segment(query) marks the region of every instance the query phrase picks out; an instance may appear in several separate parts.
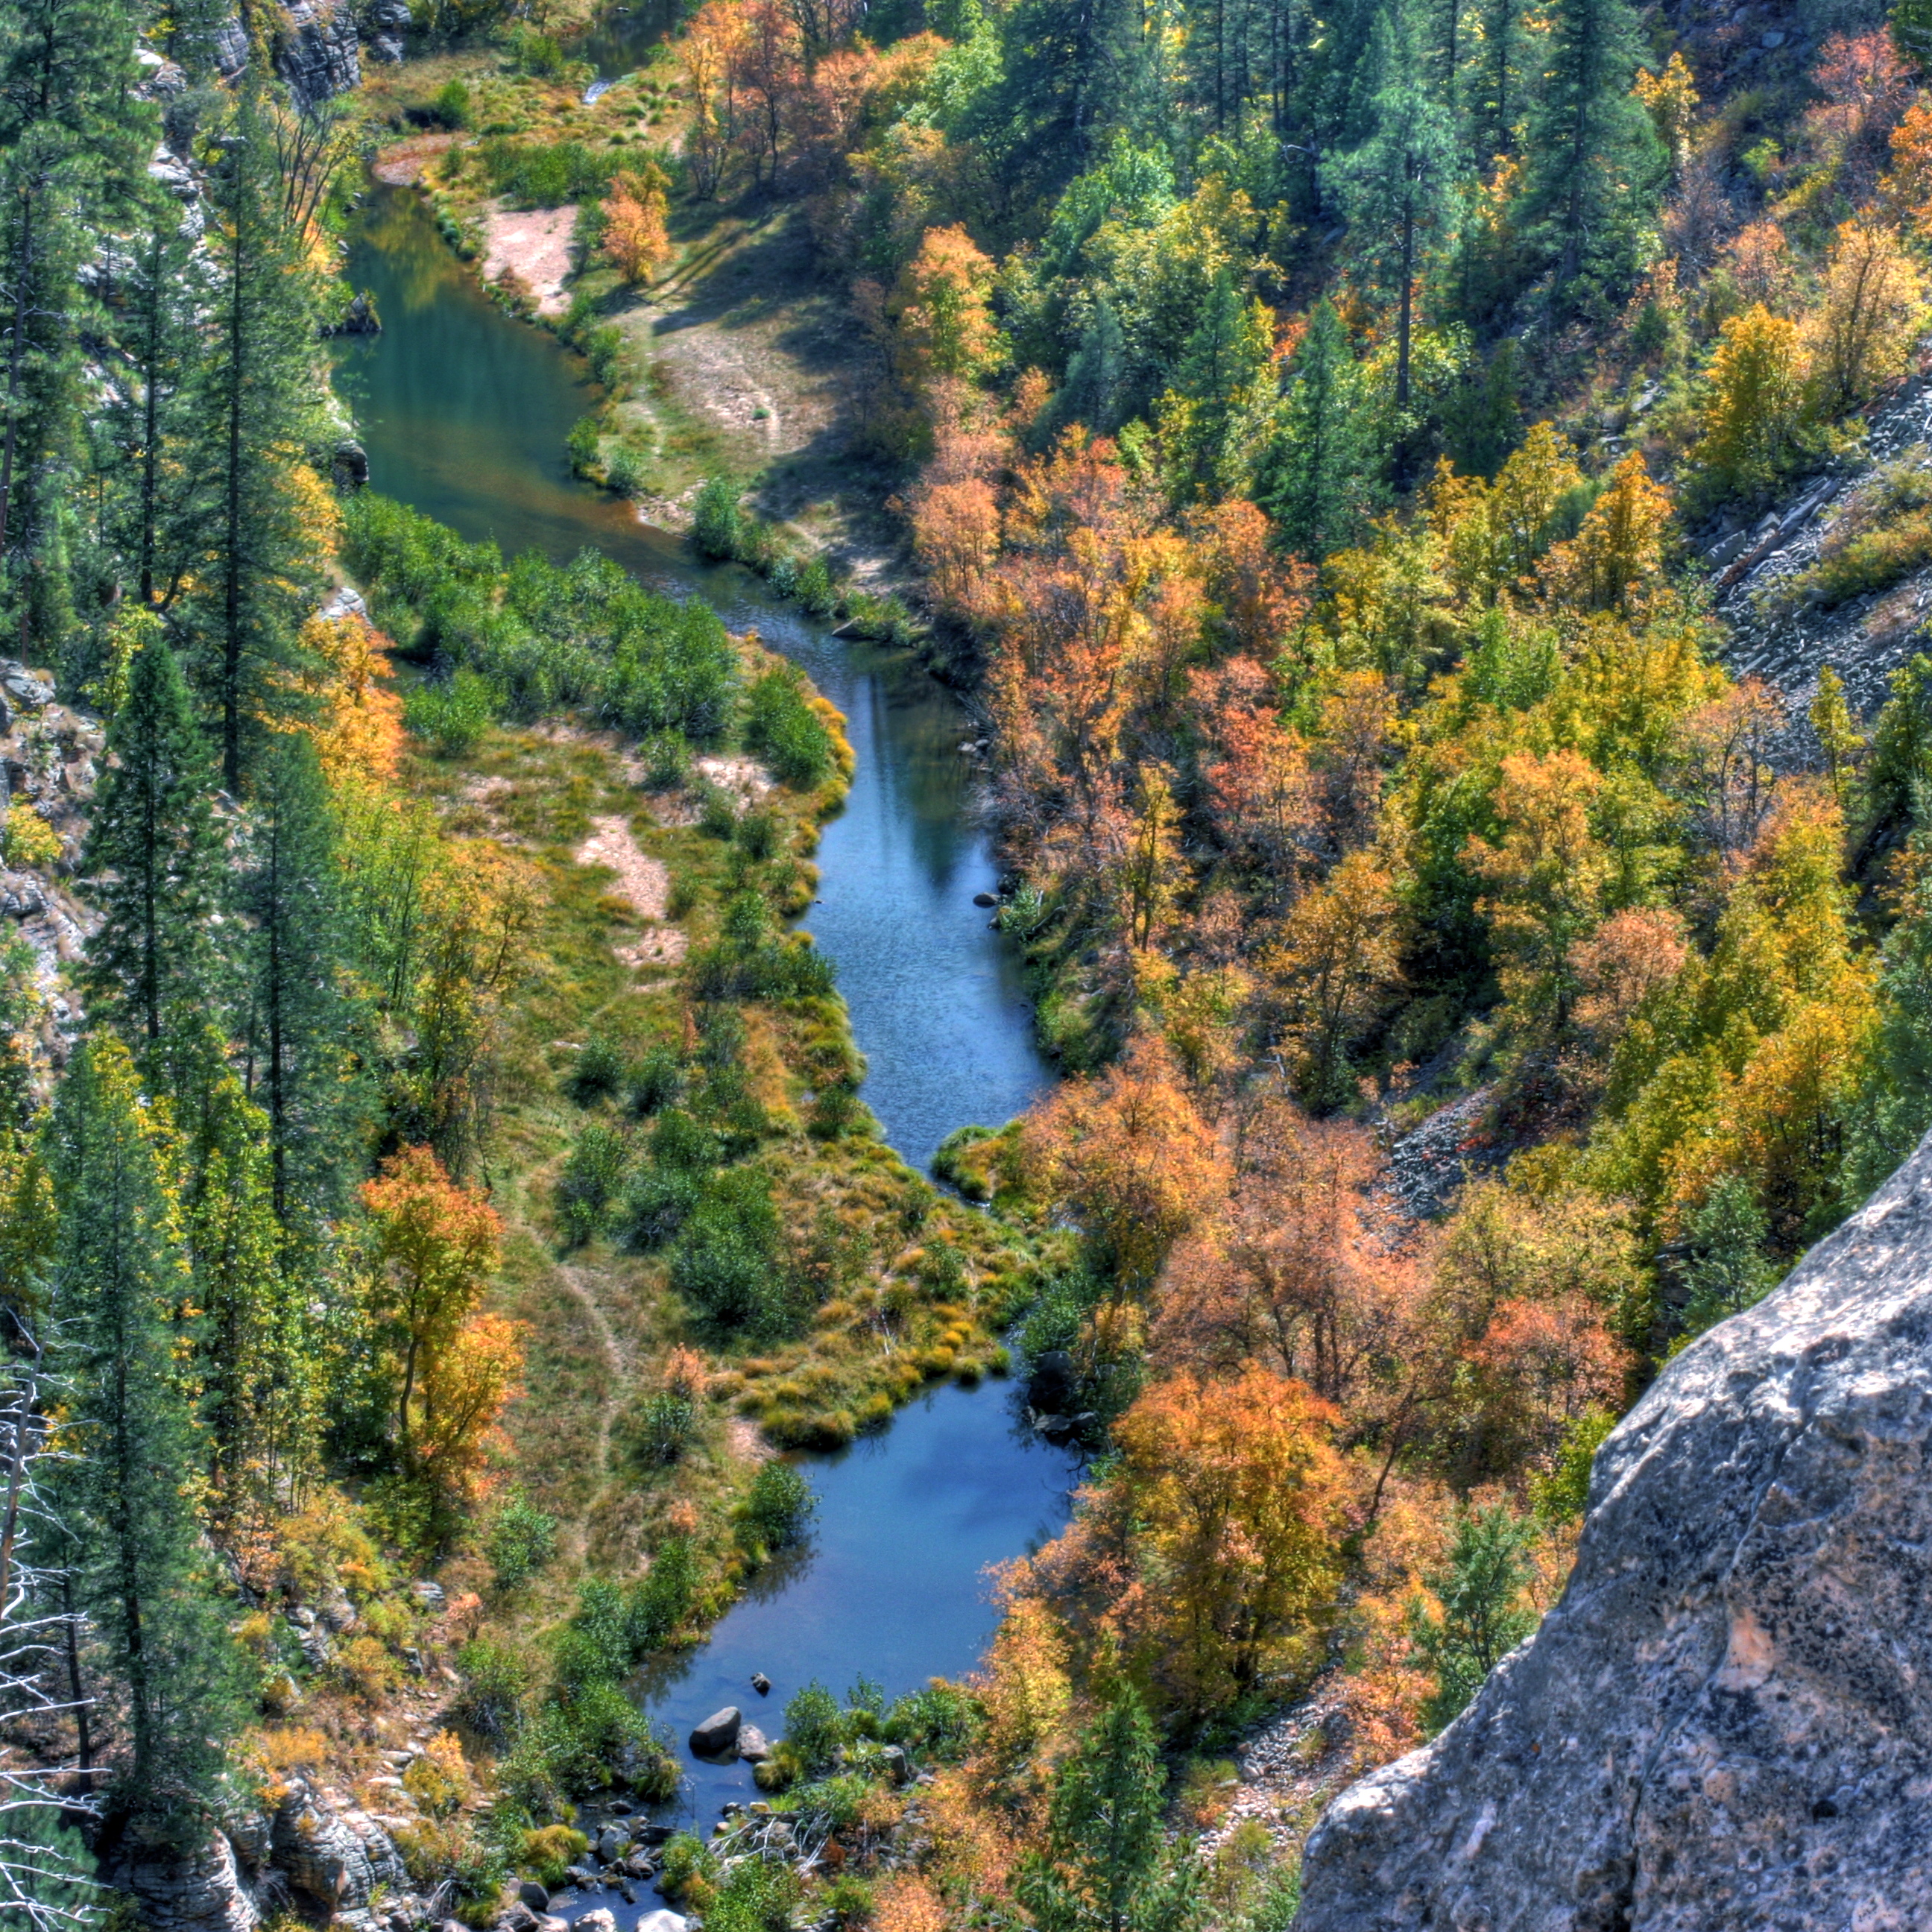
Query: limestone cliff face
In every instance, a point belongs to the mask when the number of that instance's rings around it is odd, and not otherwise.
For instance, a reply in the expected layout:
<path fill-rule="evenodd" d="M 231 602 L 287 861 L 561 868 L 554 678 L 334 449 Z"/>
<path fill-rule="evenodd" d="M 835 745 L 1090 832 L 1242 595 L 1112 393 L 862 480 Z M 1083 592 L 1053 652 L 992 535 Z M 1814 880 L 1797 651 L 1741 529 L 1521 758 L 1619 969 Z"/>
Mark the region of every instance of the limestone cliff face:
<path fill-rule="evenodd" d="M 1932 1927 L 1932 1136 L 1895 1177 L 1764 1303 L 1703 1336 L 1672 1364 L 1599 1451 L 1576 1569 L 1560 1604 L 1441 1738 L 1342 1792 L 1309 1840 L 1298 1932 L 1885 1932 Z"/>

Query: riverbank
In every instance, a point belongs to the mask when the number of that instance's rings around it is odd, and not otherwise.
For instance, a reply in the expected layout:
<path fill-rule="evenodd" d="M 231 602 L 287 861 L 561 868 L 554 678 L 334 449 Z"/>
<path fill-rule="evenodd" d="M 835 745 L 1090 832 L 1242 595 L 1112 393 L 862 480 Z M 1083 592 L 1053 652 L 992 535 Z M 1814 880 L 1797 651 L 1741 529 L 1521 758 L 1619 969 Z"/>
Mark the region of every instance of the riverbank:
<path fill-rule="evenodd" d="M 902 476 L 868 441 L 866 422 L 878 388 L 880 352 L 820 272 L 806 210 L 755 196 L 729 203 L 680 192 L 669 208 L 669 254 L 651 281 L 632 287 L 587 244 L 602 183 L 678 140 L 676 59 L 644 27 L 631 36 L 598 34 L 581 44 L 623 69 L 593 102 L 584 100 L 592 64 L 570 60 L 554 71 L 530 71 L 514 52 L 472 50 L 410 62 L 370 77 L 369 113 L 388 136 L 373 162 L 378 181 L 414 188 L 432 206 L 443 232 L 496 298 L 588 354 L 600 382 L 572 453 L 580 473 L 620 489 L 640 519 L 674 531 L 689 529 L 704 482 L 726 477 L 744 491 L 748 508 L 802 554 L 826 554 L 856 588 L 880 593 L 910 581 L 901 526 L 886 506 Z M 454 85 L 467 96 L 460 126 L 441 125 Z M 572 171 L 527 162 L 574 149 Z"/>

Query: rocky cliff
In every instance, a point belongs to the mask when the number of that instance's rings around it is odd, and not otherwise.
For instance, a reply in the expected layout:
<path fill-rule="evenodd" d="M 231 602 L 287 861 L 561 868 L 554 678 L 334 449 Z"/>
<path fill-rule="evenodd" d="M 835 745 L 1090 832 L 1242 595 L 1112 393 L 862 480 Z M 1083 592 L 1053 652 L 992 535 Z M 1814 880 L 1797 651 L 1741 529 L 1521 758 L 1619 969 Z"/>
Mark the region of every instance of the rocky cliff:
<path fill-rule="evenodd" d="M 1441 1738 L 1342 1792 L 1308 1841 L 1299 1932 L 1834 1932 L 1932 1926 L 1932 1136 L 1895 1177 L 1764 1303 L 1705 1335 L 1672 1364 L 1599 1451 L 1577 1564 L 1560 1604 Z"/>

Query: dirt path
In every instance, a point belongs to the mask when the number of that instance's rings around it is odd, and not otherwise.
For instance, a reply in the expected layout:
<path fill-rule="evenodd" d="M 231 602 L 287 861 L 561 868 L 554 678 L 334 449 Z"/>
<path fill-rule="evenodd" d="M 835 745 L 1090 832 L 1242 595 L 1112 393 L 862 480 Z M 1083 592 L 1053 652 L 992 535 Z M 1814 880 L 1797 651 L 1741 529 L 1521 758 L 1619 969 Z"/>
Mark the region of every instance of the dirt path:
<path fill-rule="evenodd" d="M 586 1282 L 584 1270 L 560 1262 L 555 1264 L 556 1275 L 583 1311 L 602 1348 L 609 1370 L 610 1384 L 600 1410 L 597 1442 L 597 1468 L 607 1478 L 610 1472 L 610 1447 L 613 1430 L 632 1378 L 632 1363 L 596 1293 Z"/>
<path fill-rule="evenodd" d="M 574 856 L 580 865 L 604 867 L 615 874 L 614 895 L 625 900 L 640 918 L 656 926 L 633 943 L 614 947 L 617 956 L 636 969 L 644 972 L 676 965 L 687 951 L 687 937 L 679 928 L 664 924 L 668 913 L 670 883 L 668 867 L 641 850 L 626 820 L 612 814 L 592 819 L 592 835 L 579 848 Z"/>

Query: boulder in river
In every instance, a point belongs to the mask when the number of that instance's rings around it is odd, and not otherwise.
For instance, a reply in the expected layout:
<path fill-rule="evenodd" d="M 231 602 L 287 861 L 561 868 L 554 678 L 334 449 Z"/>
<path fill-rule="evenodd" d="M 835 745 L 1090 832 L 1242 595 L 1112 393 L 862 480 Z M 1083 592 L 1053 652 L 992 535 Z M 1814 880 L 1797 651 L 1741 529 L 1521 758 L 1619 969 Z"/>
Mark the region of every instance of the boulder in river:
<path fill-rule="evenodd" d="M 728 1706 L 714 1714 L 692 1730 L 688 1739 L 690 1750 L 696 1755 L 706 1757 L 727 1756 L 734 1750 L 742 1720 L 738 1707 Z"/>
<path fill-rule="evenodd" d="M 687 1922 L 683 1916 L 668 1910 L 658 1910 L 641 1917 L 637 1922 L 634 1932 L 687 1932 Z"/>
<path fill-rule="evenodd" d="M 608 1909 L 599 1908 L 580 1916 L 574 1923 L 578 1932 L 617 1932 L 614 1914 Z"/>
<path fill-rule="evenodd" d="M 548 1912 L 550 1897 L 546 1888 L 536 1881 L 526 1880 L 519 1884 L 518 1894 L 519 1901 L 533 1912 L 541 1914 Z"/>
<path fill-rule="evenodd" d="M 1439 1738 L 1344 1790 L 1319 1822 L 1306 1848 L 1298 1932 L 1406 1932 L 1423 1925 L 1502 1932 L 1708 1932 L 1926 1925 L 1932 1870 L 1925 1794 L 1932 1786 L 1932 1136 L 1895 1176 L 1762 1302 L 1706 1333 L 1673 1360 L 1598 1452 L 1575 1567 L 1561 1601 Z"/>
<path fill-rule="evenodd" d="M 753 1672 L 750 1681 L 754 1690 L 761 1696 L 769 1694 L 771 1687 L 771 1682 L 766 1675 L 761 1671 Z"/>
<path fill-rule="evenodd" d="M 736 1741 L 737 1755 L 744 1762 L 755 1763 L 764 1761 L 770 1756 L 770 1746 L 763 1732 L 755 1726 L 746 1724 L 740 1726 Z"/>
<path fill-rule="evenodd" d="M 975 906 L 981 908 L 992 908 L 998 902 L 994 895 L 990 892 L 982 892 L 974 895 L 973 902 Z"/>
<path fill-rule="evenodd" d="M 1074 1377 L 1071 1355 L 1065 1350 L 1045 1351 L 1036 1361 L 1029 1383 L 1028 1402 L 1034 1410 L 1047 1415 L 1063 1413 L 1074 1393 Z"/>

